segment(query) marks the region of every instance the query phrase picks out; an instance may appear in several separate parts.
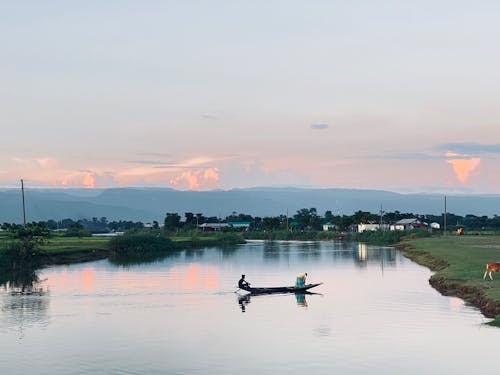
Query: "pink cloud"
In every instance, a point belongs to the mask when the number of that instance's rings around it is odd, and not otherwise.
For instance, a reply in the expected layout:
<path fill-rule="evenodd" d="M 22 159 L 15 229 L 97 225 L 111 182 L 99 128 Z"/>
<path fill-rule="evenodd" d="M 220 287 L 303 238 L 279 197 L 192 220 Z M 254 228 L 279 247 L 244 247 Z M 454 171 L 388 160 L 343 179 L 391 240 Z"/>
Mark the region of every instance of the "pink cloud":
<path fill-rule="evenodd" d="M 457 178 L 461 184 L 465 184 L 468 182 L 471 175 L 476 169 L 480 164 L 481 160 L 478 156 L 474 158 L 458 158 L 448 159 L 446 162 L 452 165 L 455 174 Z M 454 153 L 447 153 L 447 157 L 453 157 L 460 156 Z"/>
<path fill-rule="evenodd" d="M 203 169 L 193 170 L 184 171 L 170 180 L 170 184 L 175 187 L 180 187 L 178 188 L 186 187 L 191 190 L 197 190 L 217 187 L 218 183 L 220 179 L 219 172 L 217 168 L 209 168 L 204 170 Z"/>

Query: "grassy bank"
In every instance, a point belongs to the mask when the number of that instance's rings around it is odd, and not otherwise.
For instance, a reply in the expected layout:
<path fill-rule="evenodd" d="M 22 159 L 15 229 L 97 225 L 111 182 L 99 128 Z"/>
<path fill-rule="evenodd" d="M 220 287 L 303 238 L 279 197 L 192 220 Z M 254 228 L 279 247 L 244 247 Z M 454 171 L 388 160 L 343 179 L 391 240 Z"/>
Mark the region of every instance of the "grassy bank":
<path fill-rule="evenodd" d="M 108 246 L 110 238 L 96 237 L 58 237 L 49 238 L 40 248 L 38 255 L 42 264 L 42 265 L 57 264 L 65 264 L 82 262 L 106 258 L 110 253 Z"/>
<path fill-rule="evenodd" d="M 244 243 L 243 237 L 236 233 L 208 233 L 195 232 L 177 236 L 158 237 L 158 233 L 144 233 L 130 237 L 126 236 L 120 237 L 67 237 L 55 235 L 47 239 L 38 247 L 32 263 L 36 267 L 53 264 L 68 264 L 108 258 L 118 252 L 125 253 L 139 258 L 145 254 L 153 252 L 157 254 L 190 248 L 197 248 L 207 246 L 224 246 Z M 0 237 L 0 271 L 8 269 L 11 262 L 7 255 L 6 249 L 12 240 L 3 233 Z"/>
<path fill-rule="evenodd" d="M 442 238 L 426 238 L 406 240 L 398 245 L 404 252 L 405 256 L 420 264 L 424 265 L 436 272 L 429 281 L 431 285 L 443 294 L 457 296 L 480 309 L 485 316 L 495 319 L 489 324 L 500 326 L 500 274 L 493 274 L 494 281 L 483 280 L 486 262 L 500 261 L 500 235 L 479 235 L 477 236 L 453 236 Z"/>

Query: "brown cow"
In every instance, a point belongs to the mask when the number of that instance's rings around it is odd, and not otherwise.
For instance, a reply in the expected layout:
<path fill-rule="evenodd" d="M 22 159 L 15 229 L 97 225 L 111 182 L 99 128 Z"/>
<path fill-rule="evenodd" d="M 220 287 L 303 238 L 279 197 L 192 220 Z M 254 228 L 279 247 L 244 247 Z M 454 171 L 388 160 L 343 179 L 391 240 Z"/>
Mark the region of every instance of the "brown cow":
<path fill-rule="evenodd" d="M 492 272 L 499 272 L 500 270 L 500 262 L 492 262 L 486 264 L 486 270 L 483 277 L 483 281 L 485 279 L 487 274 L 488 274 L 491 280 L 493 280 L 492 276 Z"/>

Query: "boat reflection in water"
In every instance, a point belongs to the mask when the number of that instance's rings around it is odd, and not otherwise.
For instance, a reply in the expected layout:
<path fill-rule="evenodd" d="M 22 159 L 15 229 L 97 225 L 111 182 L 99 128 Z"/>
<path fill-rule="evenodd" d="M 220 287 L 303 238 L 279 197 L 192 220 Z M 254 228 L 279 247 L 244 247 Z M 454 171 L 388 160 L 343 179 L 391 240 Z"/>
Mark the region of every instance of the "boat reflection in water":
<path fill-rule="evenodd" d="M 246 306 L 251 302 L 251 298 L 257 298 L 255 297 L 264 298 L 271 295 L 267 294 L 253 294 L 249 293 L 247 294 L 238 296 L 238 303 L 242 312 L 246 312 Z M 306 298 L 306 295 L 321 295 L 320 293 L 306 292 L 302 292 L 298 293 L 294 293 L 295 299 L 296 297 L 297 306 L 307 308 L 308 306 Z M 291 294 L 289 293 L 278 294 L 284 297 L 284 296 L 288 296 Z M 277 294 L 273 294 L 274 296 Z"/>

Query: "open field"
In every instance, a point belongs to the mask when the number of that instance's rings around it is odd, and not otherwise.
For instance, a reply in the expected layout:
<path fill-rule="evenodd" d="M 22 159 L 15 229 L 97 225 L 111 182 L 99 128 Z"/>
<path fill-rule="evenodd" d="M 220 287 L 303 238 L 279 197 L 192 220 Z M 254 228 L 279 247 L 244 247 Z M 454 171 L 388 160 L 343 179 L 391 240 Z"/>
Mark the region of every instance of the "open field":
<path fill-rule="evenodd" d="M 445 295 L 455 295 L 478 307 L 486 316 L 495 318 L 494 325 L 500 325 L 500 274 L 493 273 L 493 281 L 483 279 L 486 262 L 500 262 L 500 235 L 471 235 L 469 236 L 457 236 L 426 238 L 403 241 L 399 246 L 405 251 L 405 255 L 411 259 L 436 271 L 429 281 L 431 285 Z"/>

